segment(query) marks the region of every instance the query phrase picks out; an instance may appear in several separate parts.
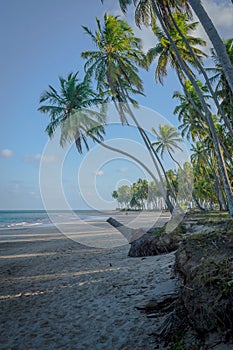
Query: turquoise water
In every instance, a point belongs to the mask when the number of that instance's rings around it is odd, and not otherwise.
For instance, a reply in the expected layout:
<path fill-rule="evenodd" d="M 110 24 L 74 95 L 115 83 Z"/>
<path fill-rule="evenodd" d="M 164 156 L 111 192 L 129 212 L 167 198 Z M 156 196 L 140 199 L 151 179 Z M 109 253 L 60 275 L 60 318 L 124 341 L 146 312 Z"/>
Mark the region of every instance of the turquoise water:
<path fill-rule="evenodd" d="M 15 228 L 20 227 L 41 225 L 46 226 L 57 223 L 61 223 L 70 222 L 77 220 L 89 221 L 96 220 L 105 220 L 104 214 L 103 217 L 100 212 L 94 211 L 79 210 L 75 211 L 52 211 L 48 212 L 44 210 L 26 210 L 8 211 L 4 210 L 0 212 L 0 229 L 9 228 Z M 50 217 L 53 219 L 51 223 Z"/>

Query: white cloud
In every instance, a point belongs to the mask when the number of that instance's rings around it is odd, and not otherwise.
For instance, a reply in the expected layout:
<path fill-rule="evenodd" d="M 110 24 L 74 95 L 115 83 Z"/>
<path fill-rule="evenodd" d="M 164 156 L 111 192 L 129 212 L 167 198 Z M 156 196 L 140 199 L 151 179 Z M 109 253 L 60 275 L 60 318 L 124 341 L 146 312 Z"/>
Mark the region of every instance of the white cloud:
<path fill-rule="evenodd" d="M 56 159 L 54 155 L 47 155 L 35 154 L 33 155 L 29 155 L 24 157 L 24 161 L 27 162 L 31 163 L 32 162 L 40 162 L 51 163 L 56 161 Z"/>
<path fill-rule="evenodd" d="M 4 149 L 0 151 L 0 156 L 4 158 L 8 158 L 12 156 L 13 155 L 13 151 L 9 149 Z"/>
<path fill-rule="evenodd" d="M 97 170 L 93 173 L 97 176 L 101 176 L 105 173 L 101 170 Z"/>
<path fill-rule="evenodd" d="M 218 2 L 211 0 L 204 0 L 203 2 L 203 6 L 204 6 L 209 16 L 212 20 L 216 27 L 219 29 L 220 35 L 224 36 L 227 35 L 232 35 L 233 23 L 233 6 L 231 2 L 229 1 L 224 1 Z"/>

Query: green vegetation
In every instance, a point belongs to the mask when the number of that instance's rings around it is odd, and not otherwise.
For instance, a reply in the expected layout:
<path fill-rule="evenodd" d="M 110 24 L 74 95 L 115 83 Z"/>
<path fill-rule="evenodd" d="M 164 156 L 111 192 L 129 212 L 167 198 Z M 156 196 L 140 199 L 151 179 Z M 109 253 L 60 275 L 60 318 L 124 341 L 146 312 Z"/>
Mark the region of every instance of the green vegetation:
<path fill-rule="evenodd" d="M 159 210 L 166 209 L 166 204 L 162 195 L 162 185 L 157 179 L 157 183 L 153 181 L 149 182 L 140 178 L 131 186 L 123 185 L 118 188 L 112 192 L 112 197 L 117 201 L 117 205 L 120 209 L 125 210 Z M 192 177 L 187 171 L 185 172 L 178 169 L 178 171 L 170 170 L 165 172 L 167 181 L 169 182 L 169 186 L 166 187 L 166 191 L 170 197 L 170 189 L 172 188 L 173 193 L 171 194 L 177 196 L 179 189 L 180 191 L 179 198 L 178 202 L 181 207 L 186 209 L 192 207 L 195 203 L 192 201 L 187 201 L 188 188 L 185 192 L 185 186 L 189 185 L 188 179 L 191 183 Z M 185 166 L 189 169 L 188 165 Z"/>

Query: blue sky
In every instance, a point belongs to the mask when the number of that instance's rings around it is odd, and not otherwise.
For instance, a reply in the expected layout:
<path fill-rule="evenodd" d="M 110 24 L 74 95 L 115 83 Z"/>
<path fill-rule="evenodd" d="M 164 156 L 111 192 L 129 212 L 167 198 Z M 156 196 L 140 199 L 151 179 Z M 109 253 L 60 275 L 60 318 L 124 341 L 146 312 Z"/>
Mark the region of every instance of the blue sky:
<path fill-rule="evenodd" d="M 102 19 L 104 11 L 115 14 L 119 14 L 118 2 L 113 0 L 105 0 L 104 5 L 98 0 L 87 0 L 83 2 L 76 0 L 43 0 L 39 1 L 31 0 L 10 0 L 1 2 L 2 8 L 0 22 L 1 49 L 0 64 L 1 87 L 0 92 L 1 114 L 0 161 L 1 170 L 0 177 L 0 209 L 43 209 L 39 179 L 39 173 L 41 156 L 48 140 L 44 130 L 49 119 L 37 111 L 41 92 L 47 88 L 49 83 L 56 87 L 59 74 L 65 76 L 71 71 L 80 71 L 80 77 L 83 76 L 83 60 L 80 56 L 81 52 L 93 48 L 92 44 L 84 34 L 81 24 L 95 29 L 95 15 Z M 146 98 L 140 98 L 139 103 L 158 112 L 169 122 L 177 126 L 177 121 L 173 114 L 175 103 L 171 98 L 173 92 L 180 88 L 174 73 L 170 71 L 163 85 L 155 85 L 153 67 L 150 72 L 142 72 L 145 89 Z M 114 159 L 106 164 L 102 164 L 95 172 L 93 179 L 88 181 L 96 181 L 97 191 L 109 207 L 114 207 L 114 203 L 110 203 L 110 193 L 121 180 L 133 182 L 140 176 L 144 176 L 141 169 L 125 159 Z M 78 154 L 73 147 L 68 148 L 62 171 L 62 184 L 66 198 L 70 206 L 76 209 L 84 209 L 88 207 L 82 198 L 78 184 L 78 174 L 83 157 Z M 230 8 L 230 1 L 217 1 L 205 0 L 205 5 L 223 37 L 229 37 L 232 30 L 233 17 Z M 107 139 L 111 140 L 118 137 L 138 141 L 135 129 L 123 129 L 119 126 L 107 128 Z M 136 28 L 136 34 L 142 36 L 145 48 L 152 46 L 155 40 L 149 32 L 145 30 L 141 32 Z M 56 162 L 56 156 L 46 153 L 42 163 L 50 165 Z M 133 26 L 133 16 L 130 12 L 127 18 Z M 60 207 L 54 199 L 53 208 Z M 200 27 L 197 34 L 204 35 Z M 90 187 L 87 180 L 86 187 Z"/>

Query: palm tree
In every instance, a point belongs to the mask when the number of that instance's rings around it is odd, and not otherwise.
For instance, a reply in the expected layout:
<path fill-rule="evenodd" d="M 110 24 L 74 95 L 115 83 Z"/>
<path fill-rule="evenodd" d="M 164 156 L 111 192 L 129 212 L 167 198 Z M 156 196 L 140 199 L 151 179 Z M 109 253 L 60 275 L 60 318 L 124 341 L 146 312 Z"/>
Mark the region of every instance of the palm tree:
<path fill-rule="evenodd" d="M 156 3 L 152 0 L 152 6 L 156 16 L 159 20 L 163 30 L 170 42 L 180 68 L 185 74 L 192 84 L 195 89 L 202 106 L 204 112 L 205 120 L 208 126 L 209 132 L 212 139 L 214 145 L 220 171 L 227 199 L 229 211 L 230 216 L 233 217 L 233 192 L 231 186 L 230 180 L 226 168 L 226 163 L 223 154 L 219 138 L 216 131 L 213 119 L 212 120 L 212 115 L 207 105 L 200 89 L 197 82 L 193 76 L 187 68 L 174 41 L 169 32 L 169 26 L 167 29 L 167 23 L 163 21 L 163 17 Z"/>
<path fill-rule="evenodd" d="M 148 205 L 152 204 L 152 208 L 154 209 L 158 208 L 158 203 L 157 199 L 160 195 L 161 197 L 160 189 L 157 184 L 153 181 L 151 181 L 148 186 L 148 194 L 147 199 Z"/>
<path fill-rule="evenodd" d="M 205 117 L 203 115 L 203 110 L 196 92 L 189 80 L 184 83 L 185 89 L 185 93 L 182 93 L 176 90 L 173 94 L 173 98 L 178 99 L 179 103 L 174 110 L 174 114 L 178 114 L 178 119 L 181 123 L 178 128 L 181 132 L 182 137 L 186 136 L 189 141 L 192 140 L 193 142 L 200 139 L 204 136 L 205 138 L 208 133 L 208 127 L 205 121 L 204 122 Z M 198 84 L 202 92 L 205 99 L 209 99 L 208 91 L 207 87 L 198 80 Z"/>
<path fill-rule="evenodd" d="M 153 127 L 152 131 L 156 136 L 158 141 L 154 142 L 152 146 L 157 146 L 156 151 L 161 153 L 161 157 L 163 158 L 164 153 L 167 151 L 172 160 L 178 165 L 178 170 L 179 186 L 182 187 L 181 190 L 183 197 L 186 197 L 189 192 L 191 194 L 194 201 L 199 209 L 203 210 L 198 201 L 195 195 L 195 193 L 192 189 L 192 183 L 187 175 L 185 170 L 181 167 L 180 163 L 175 159 L 172 153 L 174 153 L 176 148 L 182 151 L 182 148 L 176 143 L 183 142 L 183 140 L 180 136 L 179 132 L 175 128 L 168 125 L 162 125 L 164 126 L 159 125 L 159 133 Z M 171 179 L 170 173 L 167 172 L 168 176 Z"/>
<path fill-rule="evenodd" d="M 178 115 L 178 120 L 183 123 L 177 128 L 182 131 L 181 135 L 186 136 L 189 141 L 191 136 L 193 142 L 197 139 L 201 140 L 206 138 L 211 139 L 213 144 L 212 138 L 209 134 L 208 126 L 205 120 L 204 112 L 201 105 L 195 90 L 189 81 L 184 84 L 185 88 L 185 93 L 183 94 L 177 91 L 173 94 L 173 98 L 177 98 L 180 102 L 180 105 L 177 105 L 173 112 Z M 220 123 L 217 117 L 213 115 L 212 118 L 214 122 L 216 131 L 218 135 L 220 143 L 224 153 L 224 158 L 228 161 L 233 165 L 231 152 L 232 153 L 232 140 L 231 136 L 227 131 L 223 123 Z M 207 87 L 203 85 L 199 80 L 198 85 L 203 93 L 203 97 L 207 100 L 210 98 Z M 209 103 L 207 107 L 210 107 Z"/>
<path fill-rule="evenodd" d="M 118 199 L 119 203 L 124 204 L 125 208 L 128 208 L 132 197 L 132 195 L 130 187 L 126 185 L 121 185 L 123 186 L 119 187 L 117 191 L 118 195 Z"/>
<path fill-rule="evenodd" d="M 119 203 L 120 205 L 118 198 L 119 198 L 119 194 L 118 194 L 117 190 L 114 190 L 112 193 L 112 198 L 116 199 L 118 204 L 118 208 L 119 207 Z"/>
<path fill-rule="evenodd" d="M 219 59 L 213 49 L 212 50 L 212 57 L 215 63 L 215 68 L 213 68 L 207 69 L 214 74 L 211 79 L 212 83 L 216 83 L 216 87 L 215 90 L 217 95 L 220 100 L 220 104 L 222 109 L 224 113 L 227 118 L 224 120 L 228 125 L 230 124 L 231 125 L 227 128 L 231 128 L 232 131 L 233 125 L 233 121 L 232 117 L 233 113 L 233 94 L 231 90 L 228 82 L 224 74 L 224 72 Z M 223 42 L 226 48 L 227 53 L 232 64 L 233 66 L 233 38 L 223 41 Z"/>
<path fill-rule="evenodd" d="M 46 129 L 46 131 L 51 139 L 59 126 L 61 130 L 60 143 L 62 147 L 67 141 L 71 142 L 75 140 L 76 146 L 79 153 L 83 153 L 83 143 L 88 151 L 89 149 L 87 137 L 96 138 L 103 141 L 104 127 L 103 128 L 104 118 L 103 114 L 93 111 L 94 110 L 89 108 L 97 105 L 102 101 L 90 87 L 88 80 L 80 83 L 78 77 L 77 79 L 78 72 L 76 73 L 70 73 L 67 78 L 59 77 L 60 89 L 59 91 L 50 85 L 48 90 L 43 92 L 40 98 L 40 103 L 47 103 L 38 108 L 39 111 L 49 115 L 50 121 Z"/>
<path fill-rule="evenodd" d="M 160 152 L 162 158 L 162 160 L 164 155 L 165 151 L 167 151 L 172 160 L 180 167 L 180 165 L 174 158 L 172 154 L 173 153 L 174 153 L 176 149 L 182 151 L 182 148 L 177 144 L 183 142 L 183 140 L 180 136 L 179 132 L 175 129 L 177 128 L 167 125 L 159 125 L 159 129 L 158 133 L 153 127 L 152 130 L 153 133 L 156 137 L 157 139 L 158 140 L 152 143 L 153 146 L 157 146 L 156 151 L 156 152 Z"/>
<path fill-rule="evenodd" d="M 112 16 L 105 13 L 104 18 L 104 25 L 102 28 L 98 18 L 96 18 L 97 28 L 94 35 L 88 27 L 83 26 L 85 33 L 89 35 L 97 48 L 97 51 L 86 51 L 82 53 L 82 57 L 87 60 L 85 66 L 86 76 L 89 77 L 95 76 L 97 83 L 97 91 L 102 95 L 107 93 L 107 97 L 114 101 L 115 104 L 129 101 L 130 103 L 137 104 L 136 100 L 131 96 L 135 94 L 143 94 L 143 84 L 141 79 L 138 74 L 138 66 L 145 64 L 145 56 L 141 49 L 141 40 L 135 36 L 131 27 L 124 20 L 120 20 L 118 16 Z M 127 122 L 126 114 L 123 105 L 117 105 L 123 122 Z"/>
<path fill-rule="evenodd" d="M 131 109 L 130 104 L 137 106 L 137 102 L 132 95 L 143 93 L 143 88 L 142 81 L 138 74 L 138 67 L 146 63 L 146 59 L 141 49 L 141 40 L 135 37 L 132 28 L 128 26 L 127 22 L 119 19 L 118 16 L 112 16 L 104 14 L 104 25 L 102 28 L 99 19 L 96 19 L 97 29 L 94 35 L 88 27 L 83 27 L 85 31 L 91 38 L 98 50 L 94 51 L 86 51 L 82 53 L 82 57 L 86 59 L 85 68 L 87 78 L 94 77 L 97 82 L 97 89 L 102 96 L 106 96 L 113 101 L 123 123 L 127 123 L 127 116 L 131 116 L 150 154 L 160 178 L 161 183 L 163 180 L 157 162 L 160 162 L 150 142 L 148 136 L 138 123 Z M 166 197 L 166 202 L 170 211 L 172 211 L 173 207 L 164 190 L 164 197 Z"/>
<path fill-rule="evenodd" d="M 176 22 L 175 17 L 177 11 L 182 13 L 184 10 L 191 20 L 192 16 L 189 5 L 190 1 L 186 0 L 174 1 L 176 0 L 148 0 L 146 1 L 134 1 L 136 7 L 135 14 L 135 18 L 136 24 L 140 26 L 143 23 L 148 26 L 151 21 L 155 23 L 156 17 L 159 19 L 160 23 L 167 33 L 169 32 L 169 28 L 174 27 L 176 31 L 180 36 L 188 51 L 189 51 L 189 55 L 204 78 L 207 86 L 212 96 L 218 111 L 226 124 L 232 138 L 233 136 L 233 129 L 226 116 L 225 115 L 223 110 L 211 85 L 209 78 L 199 59 L 193 50 L 192 46 L 184 34 L 178 23 Z M 233 85 L 232 81 L 233 73 L 233 68 L 226 51 L 211 20 L 207 18 L 209 25 L 212 25 L 212 29 L 216 34 L 211 36 L 217 42 L 216 52 L 221 53 L 220 61 L 231 90 Z M 176 58 L 180 66 L 188 77 L 188 73 L 179 51 L 176 47 L 176 43 L 168 37 L 171 44 L 175 48 Z M 132 1 L 125 1 L 121 0 L 121 4 L 122 10 L 125 12 L 128 6 Z M 201 5 L 200 0 L 199 1 L 199 9 L 202 13 L 202 18 L 203 20 L 203 15 L 209 17 Z M 180 82 L 183 86 L 181 72 L 177 71 Z M 219 157 L 219 162 L 222 163 L 220 153 L 218 149 Z M 197 90 L 198 92 L 198 86 L 195 86 L 195 81 L 191 80 Z M 210 125 L 210 129 L 214 132 L 213 125 Z M 207 113 L 207 119 L 209 119 L 211 115 Z M 215 142 L 217 148 L 217 138 Z M 200 90 L 199 93 L 199 97 L 201 98 Z M 202 24 L 206 25 L 206 21 Z M 223 169 L 221 173 L 225 173 Z M 201 102 L 204 106 L 204 101 Z M 195 4 L 191 5 L 192 6 L 196 6 Z M 209 124 L 212 124 L 211 120 Z M 221 50 L 219 49 L 221 45 Z"/>
<path fill-rule="evenodd" d="M 159 10 L 154 1 L 152 1 L 153 8 L 158 18 L 165 33 L 171 44 L 177 59 L 180 67 L 187 77 L 191 82 L 196 91 L 201 103 L 203 110 L 205 114 L 205 120 L 208 126 L 211 137 L 215 148 L 218 164 L 220 170 L 223 183 L 227 199 L 229 211 L 230 216 L 233 217 L 233 192 L 231 186 L 230 180 L 226 168 L 226 163 L 223 154 L 219 138 L 218 137 L 212 117 L 211 113 L 207 105 L 200 89 L 196 81 L 185 65 L 179 52 L 164 22 L 163 23 L 163 18 Z"/>
<path fill-rule="evenodd" d="M 149 175 L 156 181 L 157 181 L 152 171 L 142 162 L 134 156 L 123 150 L 111 146 L 104 143 L 104 136 L 105 132 L 104 128 L 105 122 L 105 114 L 97 112 L 92 107 L 97 106 L 102 100 L 90 87 L 90 81 L 86 78 L 83 82 L 79 82 L 77 77 L 78 73 L 70 73 L 66 79 L 59 77 L 60 87 L 59 91 L 50 85 L 48 90 L 43 92 L 40 99 L 40 103 L 46 102 L 48 103 L 38 108 L 38 110 L 45 114 L 49 114 L 50 121 L 46 129 L 46 131 L 51 139 L 58 127 L 61 130 L 60 141 L 62 148 L 66 142 L 71 142 L 75 141 L 79 153 L 83 153 L 83 143 L 88 151 L 89 147 L 87 140 L 89 138 L 103 147 L 107 149 L 121 154 L 131 159 L 137 163 L 148 172 Z"/>
<path fill-rule="evenodd" d="M 148 60 L 150 64 L 158 57 L 157 65 L 155 73 L 155 79 L 161 83 L 163 83 L 163 79 L 167 74 L 167 69 L 169 65 L 178 72 L 182 78 L 182 72 L 181 72 L 179 63 L 172 47 L 171 43 L 165 34 L 155 22 L 152 28 L 159 41 L 159 42 L 155 47 L 150 49 L 147 54 Z M 192 36 L 190 33 L 196 29 L 198 22 L 194 22 L 190 23 L 186 14 L 180 13 L 175 13 L 174 18 L 182 34 L 186 39 L 189 43 L 191 48 L 195 55 L 196 58 L 201 64 L 203 57 L 208 57 L 204 52 L 197 47 L 197 45 L 201 46 L 205 46 L 206 42 L 199 38 Z M 181 36 L 172 24 L 169 28 L 169 33 L 175 44 L 187 69 L 188 69 L 193 76 L 195 76 L 191 68 L 192 67 L 198 69 L 197 65 L 189 51 L 186 46 Z"/>
<path fill-rule="evenodd" d="M 178 120 L 183 123 L 179 127 L 180 130 L 182 130 L 181 134 L 184 138 L 185 135 L 189 141 L 191 137 L 192 142 L 197 141 L 196 145 L 192 145 L 192 150 L 197 156 L 200 152 L 205 153 L 204 159 L 206 164 L 206 159 L 211 160 L 215 151 L 212 140 L 209 136 L 207 124 L 203 120 L 203 112 L 197 95 L 190 82 L 186 82 L 186 88 L 189 92 L 189 97 L 185 94 L 181 94 L 180 92 L 175 92 L 173 96 L 179 100 L 180 104 L 175 108 L 174 113 L 178 115 Z M 210 161 L 208 161 L 207 168 L 211 170 L 215 183 L 216 194 L 221 208 L 225 207 L 221 188 L 220 183 L 220 179 L 218 173 L 215 155 L 215 162 L 214 166 Z M 213 116 L 215 123 L 215 127 L 218 133 L 221 144 L 223 148 L 225 157 L 231 162 L 230 155 L 226 154 L 225 148 L 227 147 L 226 142 L 226 136 L 222 137 L 220 133 L 221 129 L 221 125 L 217 123 L 217 118 Z M 209 98 L 209 96 L 204 94 L 208 91 L 207 88 L 200 83 L 200 86 L 203 92 L 203 95 Z M 192 103 L 190 103 L 190 98 L 192 99 Z M 194 197 L 196 192 L 194 190 Z M 195 200 L 196 204 L 198 202 Z"/>

